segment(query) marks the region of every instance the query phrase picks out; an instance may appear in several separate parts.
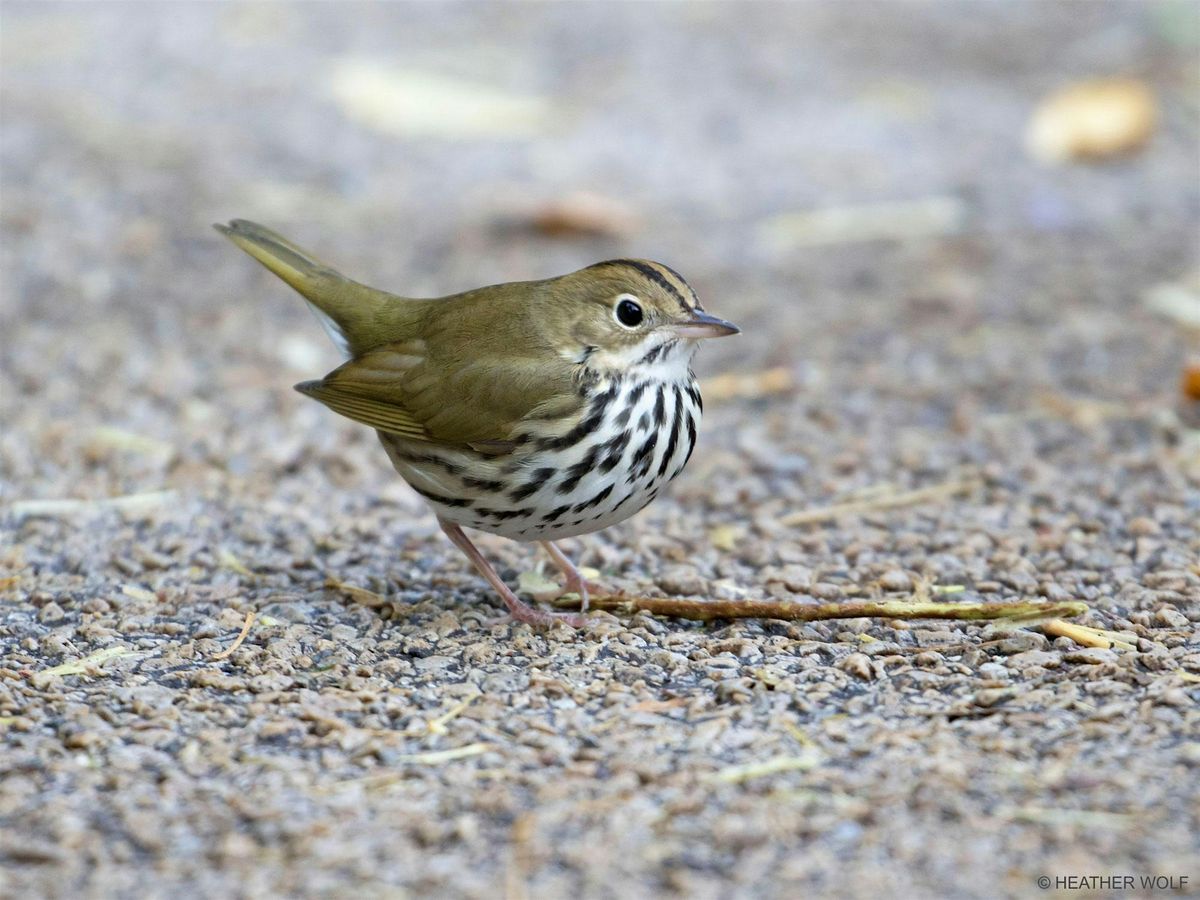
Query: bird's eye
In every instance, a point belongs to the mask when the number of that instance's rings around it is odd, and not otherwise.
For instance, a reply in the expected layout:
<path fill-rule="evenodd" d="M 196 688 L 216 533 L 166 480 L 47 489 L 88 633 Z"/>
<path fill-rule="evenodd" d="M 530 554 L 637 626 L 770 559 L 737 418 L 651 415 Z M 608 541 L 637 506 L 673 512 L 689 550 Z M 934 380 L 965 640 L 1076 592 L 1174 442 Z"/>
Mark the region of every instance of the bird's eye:
<path fill-rule="evenodd" d="M 644 314 L 641 305 L 632 298 L 627 295 L 620 299 L 615 308 L 614 315 L 619 324 L 628 328 L 635 328 L 643 322 Z"/>

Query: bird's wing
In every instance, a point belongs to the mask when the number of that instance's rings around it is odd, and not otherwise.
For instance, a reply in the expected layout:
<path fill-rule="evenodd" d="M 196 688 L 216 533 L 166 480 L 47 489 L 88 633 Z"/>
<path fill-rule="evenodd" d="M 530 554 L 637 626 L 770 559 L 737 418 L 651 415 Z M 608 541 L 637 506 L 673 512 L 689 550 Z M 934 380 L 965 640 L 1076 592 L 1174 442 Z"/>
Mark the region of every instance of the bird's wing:
<path fill-rule="evenodd" d="M 584 405 L 575 388 L 570 368 L 539 357 L 489 354 L 456 364 L 429 358 L 421 341 L 384 346 L 349 361 L 322 379 L 297 385 L 297 389 L 343 415 L 371 427 L 409 439 L 449 445 L 472 445 L 485 452 L 504 452 L 511 449 L 516 427 L 526 419 L 568 419 Z"/>

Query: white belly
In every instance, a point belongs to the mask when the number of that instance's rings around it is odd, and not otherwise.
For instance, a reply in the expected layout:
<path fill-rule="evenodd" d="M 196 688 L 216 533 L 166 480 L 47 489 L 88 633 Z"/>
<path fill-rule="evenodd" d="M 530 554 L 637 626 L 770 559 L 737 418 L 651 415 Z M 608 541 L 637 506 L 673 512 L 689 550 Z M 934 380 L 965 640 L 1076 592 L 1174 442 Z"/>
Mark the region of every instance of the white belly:
<path fill-rule="evenodd" d="M 535 441 L 502 458 L 417 444 L 382 436 L 397 471 L 426 499 L 442 519 L 521 541 L 555 540 L 600 530 L 630 517 L 654 499 L 665 484 L 680 473 L 693 449 L 701 411 L 699 393 L 692 379 L 679 381 L 622 381 L 601 411 L 596 410 L 594 426 L 578 439 L 563 446 Z"/>

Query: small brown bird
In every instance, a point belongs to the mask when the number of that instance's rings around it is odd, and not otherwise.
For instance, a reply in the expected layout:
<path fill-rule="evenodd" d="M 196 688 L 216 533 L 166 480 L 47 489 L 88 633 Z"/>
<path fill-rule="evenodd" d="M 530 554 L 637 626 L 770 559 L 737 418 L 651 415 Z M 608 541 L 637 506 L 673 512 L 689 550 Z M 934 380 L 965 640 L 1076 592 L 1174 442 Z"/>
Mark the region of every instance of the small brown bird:
<path fill-rule="evenodd" d="M 295 388 L 341 414 L 376 429 L 396 470 L 432 506 L 444 531 L 497 591 L 514 617 L 525 622 L 582 624 L 582 616 L 543 612 L 518 599 L 461 529 L 466 526 L 518 540 L 540 542 L 564 574 L 566 590 L 578 592 L 586 612 L 587 582 L 553 541 L 599 530 L 628 518 L 646 506 L 683 469 L 693 450 L 703 403 L 690 365 L 698 340 L 738 333 L 738 327 L 703 312 L 694 292 L 675 271 L 659 263 L 635 259 L 608 260 L 558 278 L 494 285 L 438 299 L 409 299 L 351 281 L 275 233 L 252 222 L 237 220 L 215 228 L 303 295 L 349 360 L 320 380 L 300 383 Z"/>

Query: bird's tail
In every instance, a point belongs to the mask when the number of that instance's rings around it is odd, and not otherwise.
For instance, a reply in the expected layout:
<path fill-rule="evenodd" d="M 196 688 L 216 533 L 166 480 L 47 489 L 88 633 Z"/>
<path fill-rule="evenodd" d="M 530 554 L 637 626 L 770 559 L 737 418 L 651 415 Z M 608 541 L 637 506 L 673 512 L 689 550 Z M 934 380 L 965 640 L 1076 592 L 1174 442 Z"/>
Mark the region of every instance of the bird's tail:
<path fill-rule="evenodd" d="M 347 356 L 356 356 L 382 343 L 406 337 L 404 307 L 410 305 L 404 299 L 351 280 L 268 228 L 250 221 L 237 219 L 227 225 L 215 224 L 215 228 L 302 295 L 307 301 L 333 340 Z"/>

